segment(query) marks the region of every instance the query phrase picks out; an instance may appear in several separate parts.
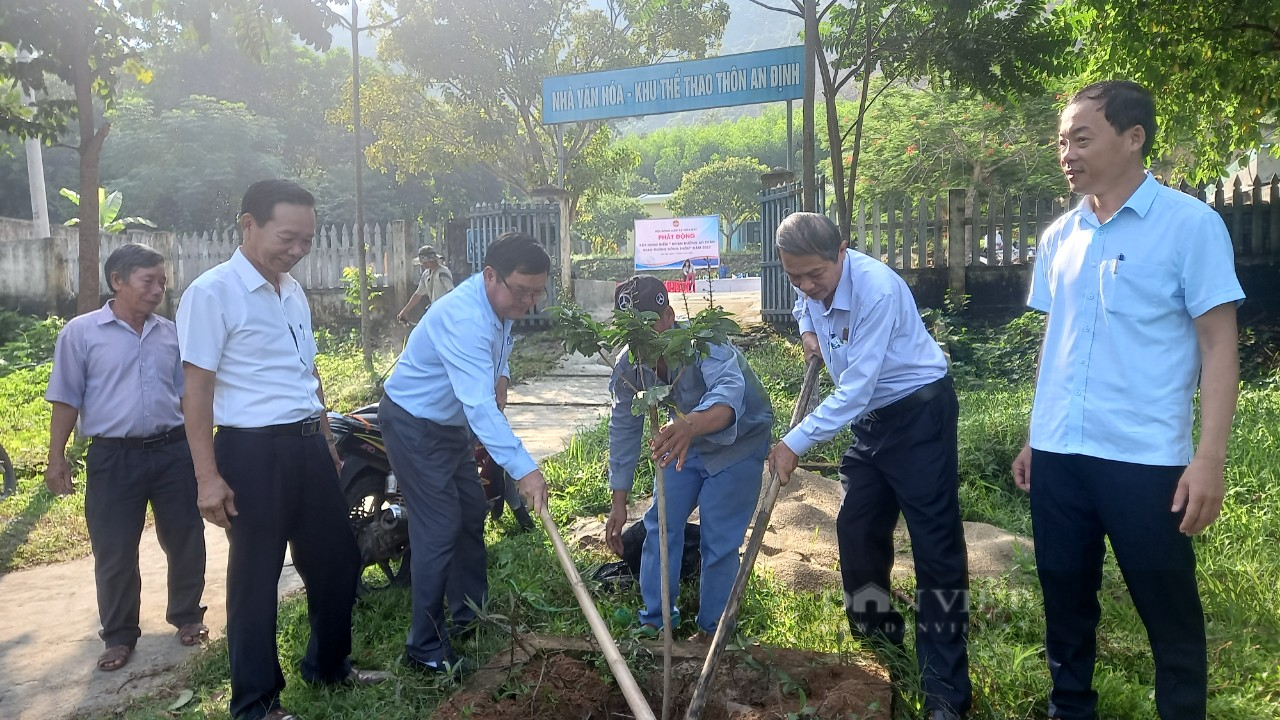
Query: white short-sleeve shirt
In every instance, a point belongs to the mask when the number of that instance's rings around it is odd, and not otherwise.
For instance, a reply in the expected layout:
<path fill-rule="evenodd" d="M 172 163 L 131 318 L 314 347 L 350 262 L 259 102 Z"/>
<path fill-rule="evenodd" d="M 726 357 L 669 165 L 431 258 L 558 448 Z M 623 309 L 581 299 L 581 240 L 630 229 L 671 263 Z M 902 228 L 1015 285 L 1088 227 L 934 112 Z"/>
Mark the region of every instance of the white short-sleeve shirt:
<path fill-rule="evenodd" d="M 309 307 L 301 285 L 288 274 L 281 274 L 279 294 L 238 249 L 230 259 L 198 277 L 183 294 L 176 316 L 182 361 L 216 373 L 214 396 L 214 424 L 236 427 L 259 427 L 296 422 L 315 416 L 324 411 L 317 394 L 319 383 L 313 372 L 316 350 Z"/>

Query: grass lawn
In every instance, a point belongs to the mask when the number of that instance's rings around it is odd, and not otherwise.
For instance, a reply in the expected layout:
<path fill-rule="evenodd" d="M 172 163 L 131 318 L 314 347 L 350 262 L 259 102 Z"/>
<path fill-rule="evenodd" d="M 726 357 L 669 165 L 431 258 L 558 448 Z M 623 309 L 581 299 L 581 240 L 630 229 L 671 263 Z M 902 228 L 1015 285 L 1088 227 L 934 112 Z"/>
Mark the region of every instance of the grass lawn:
<path fill-rule="evenodd" d="M 1248 386 L 1242 394 L 1228 469 L 1228 499 L 1222 519 L 1196 541 L 1211 646 L 1209 717 L 1248 720 L 1276 717 L 1280 701 L 1280 539 L 1280 495 L 1273 491 L 1280 462 L 1280 389 Z M 380 687 L 349 691 L 314 689 L 301 682 L 295 667 L 307 640 L 305 599 L 296 597 L 283 604 L 280 618 L 281 653 L 290 683 L 282 702 L 306 718 L 375 717 L 394 720 L 425 717 L 456 685 L 420 676 L 400 663 L 410 604 L 404 591 L 386 591 L 360 601 L 356 611 L 355 661 L 362 666 L 393 670 L 395 680 Z M 1042 604 L 1031 557 L 1023 557 L 1019 568 L 1004 578 L 973 583 L 971 669 L 975 690 L 974 718 L 1043 718 L 1049 681 L 1042 648 Z M 590 633 L 543 533 L 511 536 L 507 526 L 489 529 L 490 625 L 461 650 L 482 660 L 509 647 L 506 628 L 581 637 Z M 1008 468 L 1025 435 L 1031 392 L 1024 383 L 1010 387 L 988 386 L 961 392 L 961 440 L 962 508 L 967 520 L 988 522 L 1023 534 L 1030 532 L 1027 500 L 1012 484 Z M 1100 712 L 1104 718 L 1154 718 L 1153 671 L 1145 636 L 1113 560 L 1105 567 L 1096 685 L 1102 697 Z M 740 636 L 770 645 L 854 654 L 861 651 L 847 636 L 839 592 L 799 593 L 758 575 L 752 581 L 741 615 Z M 566 451 L 544 463 L 553 488 L 552 511 L 562 525 L 577 516 L 600 514 L 608 505 L 604 424 L 580 434 Z M 179 690 L 134 702 L 121 718 L 224 717 L 228 689 L 225 644 L 218 642 L 195 663 L 186 685 L 196 693 L 193 701 L 173 714 L 165 710 Z M 768 341 L 749 351 L 784 423 L 801 381 L 798 349 L 781 341 Z M 626 638 L 639 597 L 632 591 L 613 595 L 597 592 L 597 605 L 616 637 Z M 624 640 L 621 647 L 639 676 L 660 671 L 660 661 Z M 838 440 L 819 449 L 822 458 L 833 462 L 844 448 Z M 578 566 L 584 569 L 609 558 L 579 553 Z M 637 492 L 651 486 L 651 468 L 641 467 Z"/>
<path fill-rule="evenodd" d="M 47 491 L 42 480 L 48 453 L 50 405 L 43 399 L 52 365 L 48 362 L 16 370 L 0 379 L 0 438 L 12 459 L 18 479 L 18 489 L 14 496 L 0 502 L 0 574 L 29 567 L 70 560 L 89 555 L 90 549 L 84 518 L 84 476 L 83 453 L 87 443 L 74 444 L 70 454 L 75 461 L 77 493 L 60 498 Z M 375 386 L 364 372 L 358 345 L 350 338 L 336 338 L 322 331 L 318 338 L 322 350 L 315 361 L 324 381 L 328 406 L 343 412 L 377 400 Z M 554 368 L 562 352 L 546 331 L 520 335 L 514 347 L 510 364 L 514 382 L 527 382 Z M 395 354 L 382 351 L 375 353 L 374 367 L 380 371 L 393 365 Z"/>
<path fill-rule="evenodd" d="M 1280 493 L 1274 492 L 1280 467 L 1280 387 L 1256 382 L 1243 389 L 1227 469 L 1228 498 L 1222 518 L 1196 541 L 1211 649 L 1209 717 L 1248 720 L 1280 717 Z M 306 599 L 296 596 L 280 606 L 280 651 L 289 685 L 282 702 L 306 718 L 422 718 L 457 687 L 450 682 L 421 676 L 400 664 L 410 604 L 405 591 L 385 590 L 362 600 L 356 608 L 354 661 L 362 667 L 391 669 L 396 678 L 384 686 L 350 691 L 312 688 L 300 681 L 296 668 L 307 638 Z M 48 405 L 42 400 L 48 365 L 18 371 L 0 379 L 0 434 L 19 468 L 20 494 L 0 504 L 0 572 L 84 554 L 82 493 L 55 500 L 41 482 L 47 439 Z M 1043 718 L 1049 681 L 1042 648 L 1042 603 L 1030 556 L 1009 577 L 973 583 L 971 670 L 975 688 L 974 718 Z M 1007 468 L 1025 436 L 1031 392 L 1027 383 L 969 379 L 962 390 L 960 431 L 961 501 L 966 520 L 985 521 L 1018 533 L 1029 534 L 1028 500 L 1014 488 Z M 590 633 L 543 533 L 513 536 L 506 525 L 489 529 L 490 623 L 461 651 L 482 660 L 509 647 L 508 628 L 580 637 Z M 1153 671 L 1145 636 L 1114 562 L 1109 559 L 1104 573 L 1097 684 L 1102 718 L 1154 718 Z M 799 593 L 758 574 L 750 585 L 740 621 L 741 636 L 764 644 L 855 655 L 862 651 L 847 637 L 839 592 Z M 544 463 L 553 488 L 552 511 L 562 525 L 579 516 L 600 514 L 608 507 L 606 433 L 603 424 L 580 434 L 566 451 Z M 198 657 L 178 686 L 167 692 L 134 701 L 118 718 L 225 717 L 228 688 L 226 644 L 219 640 Z M 774 401 L 780 435 L 801 381 L 798 347 L 776 339 L 759 343 L 748 353 Z M 318 360 L 333 407 L 348 408 L 370 399 L 370 388 L 352 347 L 332 347 Z M 640 601 L 634 590 L 613 595 L 597 593 L 597 605 L 616 637 L 625 638 Z M 660 671 L 661 661 L 625 640 L 621 647 L 639 675 Z M 843 436 L 817 449 L 806 460 L 835 463 L 848 440 Z M 167 709 L 185 687 L 195 698 L 174 712 Z M 608 559 L 587 553 L 576 557 L 581 570 Z M 641 466 L 637 492 L 651 487 L 652 468 Z M 549 353 L 542 340 L 526 344 L 540 357 Z M 533 367 L 547 367 L 544 358 L 532 360 Z"/>

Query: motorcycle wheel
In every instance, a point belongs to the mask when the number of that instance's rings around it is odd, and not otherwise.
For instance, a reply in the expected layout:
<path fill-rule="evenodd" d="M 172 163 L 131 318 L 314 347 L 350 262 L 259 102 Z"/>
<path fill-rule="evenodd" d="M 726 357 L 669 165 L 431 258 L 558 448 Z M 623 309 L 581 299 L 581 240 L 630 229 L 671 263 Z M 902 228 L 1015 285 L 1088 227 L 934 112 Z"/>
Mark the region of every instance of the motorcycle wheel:
<path fill-rule="evenodd" d="M 390 505 L 385 490 L 385 476 L 372 470 L 358 475 L 347 489 L 346 498 L 349 509 L 349 520 L 354 528 L 374 517 L 382 510 Z M 401 554 L 388 560 L 381 560 L 362 568 L 360 588 L 362 592 L 390 587 L 408 587 L 410 583 L 410 549 L 407 544 Z"/>

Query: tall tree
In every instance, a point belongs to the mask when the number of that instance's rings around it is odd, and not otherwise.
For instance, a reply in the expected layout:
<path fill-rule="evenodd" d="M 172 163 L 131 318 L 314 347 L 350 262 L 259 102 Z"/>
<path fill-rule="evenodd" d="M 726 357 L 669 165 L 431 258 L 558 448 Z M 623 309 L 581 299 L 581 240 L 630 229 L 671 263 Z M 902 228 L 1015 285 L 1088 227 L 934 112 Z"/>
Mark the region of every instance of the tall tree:
<path fill-rule="evenodd" d="M 376 138 L 368 151 L 375 163 L 392 163 L 410 171 L 424 171 L 443 165 L 477 162 L 519 194 L 527 195 L 533 188 L 552 182 L 571 191 L 571 212 L 585 186 L 581 174 L 594 172 L 587 164 L 601 121 L 550 127 L 541 122 L 541 81 L 545 76 L 594 71 L 688 57 L 702 57 L 717 44 L 728 16 L 726 0 L 603 0 L 589 4 L 583 0 L 383 0 L 382 16 L 403 16 L 379 45 L 379 58 L 405 71 L 370 78 L 365 117 Z"/>
<path fill-rule="evenodd" d="M 769 169 L 754 159 L 730 157 L 718 160 L 686 174 L 679 187 L 668 202 L 668 207 L 679 216 L 719 215 L 721 219 L 720 227 L 724 242 L 723 247 L 727 249 L 733 236 L 744 222 L 758 215 L 760 208 L 757 197 L 761 187 L 760 175 Z"/>
<path fill-rule="evenodd" d="M 776 104 L 763 107 L 758 115 L 740 117 L 730 120 L 704 122 L 658 129 L 643 135 L 621 136 L 616 143 L 636 153 L 641 158 L 635 173 L 649 185 L 636 192 L 673 192 L 685 173 L 707 164 L 717 157 L 752 157 L 769 166 L 787 166 L 786 107 Z"/>
<path fill-rule="evenodd" d="M 97 106 L 111 108 L 117 97 L 121 78 L 127 73 L 145 81 L 150 75 L 142 61 L 143 49 L 167 32 L 188 28 L 206 34 L 211 16 L 220 12 L 234 17 L 243 49 L 265 58 L 269 46 L 265 43 L 271 23 L 281 18 L 289 23 L 305 41 L 326 48 L 330 40 L 326 27 L 333 14 L 322 0 L 266 0 L 254 3 L 225 0 L 11 0 L 0 7 L 0 42 L 34 55 L 32 62 L 20 63 L 6 55 L 0 62 L 0 81 L 17 82 L 38 98 L 35 116 L 0 102 L 0 127 L 24 137 L 37 136 L 49 140 L 61 135 L 73 117 L 79 129 L 80 191 L 78 255 L 79 270 L 78 314 L 96 309 L 100 296 L 98 200 L 100 154 L 112 125 L 99 119 Z M 50 96 L 46 76 L 56 78 L 74 89 L 74 105 Z"/>
<path fill-rule="evenodd" d="M 859 161 L 858 198 L 899 191 L 910 195 L 934 194 L 947 187 L 969 187 L 984 193 L 1027 192 L 1034 194 L 1060 192 L 1063 186 L 1056 154 L 1057 107 L 1054 95 L 1048 93 L 1013 104 L 987 100 L 968 92 L 897 87 L 887 90 L 868 112 Z M 854 112 L 853 108 L 842 108 L 842 113 Z"/>
<path fill-rule="evenodd" d="M 1250 0 L 1069 0 L 1056 9 L 1069 23 L 1079 41 L 1074 57 L 1085 81 L 1125 77 L 1142 83 L 1154 91 L 1163 128 L 1157 138 L 1156 154 L 1166 156 L 1174 171 L 1196 181 L 1210 181 L 1220 176 L 1227 164 L 1264 143 L 1266 135 L 1280 122 L 1280 2 Z M 1280 156 L 1280 143 L 1271 142 L 1272 152 Z"/>
<path fill-rule="evenodd" d="M 144 215 L 163 227 L 186 230 L 220 230 L 235 224 L 238 194 L 250 183 L 263 178 L 285 175 L 285 166 L 280 160 L 282 137 L 274 122 L 251 114 L 243 105 L 201 96 L 192 96 L 171 109 L 157 112 L 149 102 L 136 97 L 125 97 L 110 116 L 116 128 L 112 143 L 103 151 L 103 175 L 112 179 L 107 186 L 123 191 L 132 212 Z"/>
<path fill-rule="evenodd" d="M 896 84 L 930 81 L 940 86 L 973 89 L 991 97 L 1041 91 L 1044 78 L 1057 72 L 1067 39 L 1061 27 L 1044 13 L 1043 5 L 1015 0 L 827 0 L 817 8 L 823 48 L 816 61 L 824 96 L 827 142 L 837 221 L 846 238 L 850 230 L 853 195 L 856 191 L 859 158 L 867 112 L 883 92 Z M 750 2 L 802 17 L 802 0 L 791 0 L 792 7 L 767 5 L 764 0 Z M 842 116 L 836 99 L 850 95 L 857 99 L 856 111 Z"/>

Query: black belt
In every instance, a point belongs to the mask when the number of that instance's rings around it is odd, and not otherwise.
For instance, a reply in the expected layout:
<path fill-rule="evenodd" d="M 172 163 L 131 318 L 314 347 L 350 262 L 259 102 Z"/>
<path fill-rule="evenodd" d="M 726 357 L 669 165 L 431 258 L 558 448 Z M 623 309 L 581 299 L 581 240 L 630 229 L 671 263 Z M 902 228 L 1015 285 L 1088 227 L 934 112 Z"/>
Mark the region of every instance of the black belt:
<path fill-rule="evenodd" d="M 224 430 L 280 436 L 309 436 L 319 433 L 321 429 L 319 417 L 313 417 L 298 422 L 257 427 L 220 426 L 219 430 Z"/>
<path fill-rule="evenodd" d="M 186 440 L 185 430 L 183 424 L 162 433 L 146 437 L 92 437 L 93 443 L 124 449 L 137 449 L 150 450 L 181 441 Z"/>
<path fill-rule="evenodd" d="M 910 394 L 890 404 L 868 413 L 864 416 L 874 422 L 888 420 L 897 417 L 934 399 L 952 386 L 952 379 L 947 375 L 919 388 Z"/>

